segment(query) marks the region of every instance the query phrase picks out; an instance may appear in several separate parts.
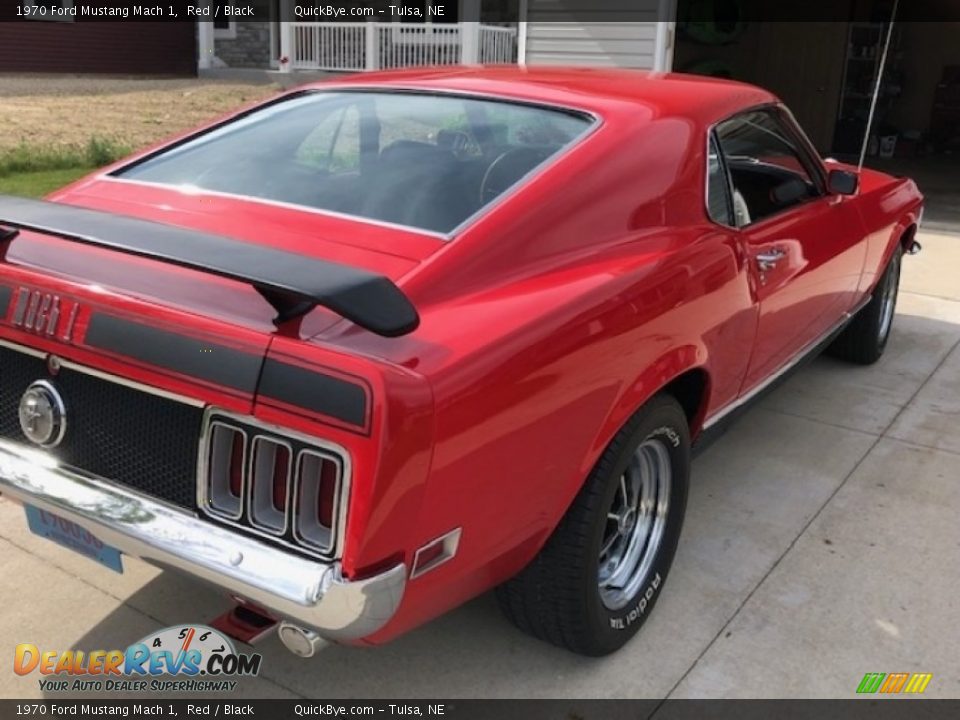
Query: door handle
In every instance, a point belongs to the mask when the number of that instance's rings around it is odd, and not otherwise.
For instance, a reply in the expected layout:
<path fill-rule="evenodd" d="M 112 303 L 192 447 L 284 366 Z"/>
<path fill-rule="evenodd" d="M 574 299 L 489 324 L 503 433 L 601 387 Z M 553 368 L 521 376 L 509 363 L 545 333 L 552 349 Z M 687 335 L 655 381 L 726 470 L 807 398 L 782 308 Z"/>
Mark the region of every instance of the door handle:
<path fill-rule="evenodd" d="M 757 254 L 756 259 L 757 265 L 760 272 L 767 272 L 773 270 L 776 266 L 786 255 L 786 251 L 781 248 L 772 248 L 764 252 Z"/>

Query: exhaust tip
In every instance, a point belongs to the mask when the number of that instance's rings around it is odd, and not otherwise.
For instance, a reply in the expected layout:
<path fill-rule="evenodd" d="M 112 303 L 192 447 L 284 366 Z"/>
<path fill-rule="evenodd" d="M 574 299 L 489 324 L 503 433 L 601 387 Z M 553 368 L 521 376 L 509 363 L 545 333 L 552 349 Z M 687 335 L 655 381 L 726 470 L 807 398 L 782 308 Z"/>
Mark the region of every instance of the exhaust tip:
<path fill-rule="evenodd" d="M 279 624 L 278 632 L 279 640 L 294 654 L 303 658 L 313 657 L 324 643 L 323 639 L 315 632 L 284 621 Z"/>
<path fill-rule="evenodd" d="M 237 597 L 233 597 L 237 604 L 227 612 L 212 621 L 210 625 L 233 639 L 252 645 L 258 641 L 277 625 L 278 621 L 266 611 Z"/>

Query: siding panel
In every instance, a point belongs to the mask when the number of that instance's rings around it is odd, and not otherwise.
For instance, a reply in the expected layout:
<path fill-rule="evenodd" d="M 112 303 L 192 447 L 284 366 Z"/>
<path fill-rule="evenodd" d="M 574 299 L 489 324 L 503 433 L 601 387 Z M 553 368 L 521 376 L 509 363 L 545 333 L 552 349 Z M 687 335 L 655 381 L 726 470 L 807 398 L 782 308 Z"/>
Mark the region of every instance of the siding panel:
<path fill-rule="evenodd" d="M 527 21 L 527 64 L 616 66 L 647 69 L 654 68 L 657 27 L 658 0 L 622 0 L 624 7 L 618 8 L 615 4 L 604 2 L 604 9 L 581 9 L 576 12 L 576 22 L 564 21 L 570 19 L 570 11 L 555 0 L 530 0 Z"/>

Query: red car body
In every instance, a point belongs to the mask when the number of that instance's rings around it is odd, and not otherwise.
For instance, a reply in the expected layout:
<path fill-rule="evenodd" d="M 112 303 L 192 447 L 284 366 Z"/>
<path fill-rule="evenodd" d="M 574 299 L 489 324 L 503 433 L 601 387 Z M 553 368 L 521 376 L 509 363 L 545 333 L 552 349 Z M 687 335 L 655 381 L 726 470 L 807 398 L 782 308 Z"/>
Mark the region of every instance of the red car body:
<path fill-rule="evenodd" d="M 180 226 L 371 271 L 395 282 L 420 314 L 415 332 L 384 338 L 318 306 L 298 322 L 275 327 L 269 305 L 246 283 L 155 260 L 83 245 L 27 229 L 8 242 L 0 276 L 11 297 L 0 330 L 4 342 L 334 444 L 349 455 L 350 484 L 338 570 L 346 581 L 360 581 L 402 564 L 401 596 L 375 629 L 365 634 L 319 629 L 345 642 L 382 643 L 502 583 L 527 565 L 548 538 L 614 434 L 653 394 L 674 392 L 686 410 L 694 439 L 778 378 L 850 316 L 868 296 L 891 255 L 913 238 L 923 204 L 915 183 L 864 169 L 856 196 L 828 194 L 741 230 L 716 224 L 705 211 L 708 134 L 716 123 L 753 107 L 778 106 L 776 97 L 752 86 L 687 76 L 608 71 L 491 68 L 401 72 L 351 77 L 294 91 L 370 88 L 488 97 L 576 109 L 597 120 L 588 134 L 449 237 L 219 193 L 189 192 L 109 176 L 129 159 L 53 194 L 54 202 Z M 363 390 L 364 416 L 353 424 L 260 392 L 258 372 L 231 385 L 137 359 L 135 337 L 106 349 L 86 342 L 92 318 L 100 313 L 213 348 L 195 362 L 217 364 L 221 349 L 346 380 Z M 48 292 L 78 307 L 71 337 L 47 336 L 13 323 L 17 292 Z M 417 551 L 457 529 L 459 542 L 451 559 L 428 572 L 409 577 Z M 775 245 L 785 257 L 770 271 L 759 271 L 755 258 Z M 98 526 L 61 504 L 39 502 L 95 531 Z M 247 597 L 280 617 L 285 611 L 262 594 Z M 39 500 L 7 482 L 0 490 L 27 503 Z M 846 166 L 817 160 L 820 175 Z"/>

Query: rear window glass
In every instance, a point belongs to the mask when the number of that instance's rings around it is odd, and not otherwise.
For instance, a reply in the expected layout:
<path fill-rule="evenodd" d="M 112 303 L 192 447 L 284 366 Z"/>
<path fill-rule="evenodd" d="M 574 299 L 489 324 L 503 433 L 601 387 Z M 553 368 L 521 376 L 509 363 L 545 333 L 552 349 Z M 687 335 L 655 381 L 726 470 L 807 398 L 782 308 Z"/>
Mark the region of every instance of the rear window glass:
<path fill-rule="evenodd" d="M 271 200 L 447 234 L 585 133 L 592 121 L 574 112 L 505 102 L 452 96 L 366 92 L 310 93 L 266 107 L 114 174 L 121 178 Z"/>

